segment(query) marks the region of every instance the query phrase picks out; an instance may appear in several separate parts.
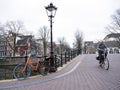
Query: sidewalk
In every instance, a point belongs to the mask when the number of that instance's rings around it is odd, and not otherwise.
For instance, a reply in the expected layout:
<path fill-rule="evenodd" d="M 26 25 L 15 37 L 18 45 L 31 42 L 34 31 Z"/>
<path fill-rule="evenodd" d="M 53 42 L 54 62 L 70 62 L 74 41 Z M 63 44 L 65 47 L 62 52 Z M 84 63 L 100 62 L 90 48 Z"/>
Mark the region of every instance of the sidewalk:
<path fill-rule="evenodd" d="M 1 80 L 0 82 L 0 90 L 2 89 L 1 88 L 4 88 L 2 90 L 5 89 L 5 90 L 9 88 L 10 90 L 13 90 L 14 86 L 16 88 L 16 87 L 20 87 L 22 83 L 23 86 L 28 83 L 35 82 L 35 84 L 38 80 L 41 81 L 51 79 L 53 77 L 61 75 L 63 73 L 67 72 L 69 68 L 70 71 L 71 68 L 73 68 L 71 66 L 75 66 L 73 65 L 77 63 L 76 58 L 72 59 L 74 60 L 69 60 L 71 61 L 66 63 L 68 64 L 64 64 L 63 67 L 59 67 L 55 73 L 50 73 L 49 75 L 45 76 L 40 75 L 29 77 L 27 80 L 19 81 L 15 79 L 7 80 Z M 18 86 L 15 85 L 19 84 L 18 85 Z M 70 67 L 71 67 L 70 69 L 69 67 Z M 11 87 L 12 89 L 10 89 Z M 14 89 L 16 90 L 18 89 Z"/>

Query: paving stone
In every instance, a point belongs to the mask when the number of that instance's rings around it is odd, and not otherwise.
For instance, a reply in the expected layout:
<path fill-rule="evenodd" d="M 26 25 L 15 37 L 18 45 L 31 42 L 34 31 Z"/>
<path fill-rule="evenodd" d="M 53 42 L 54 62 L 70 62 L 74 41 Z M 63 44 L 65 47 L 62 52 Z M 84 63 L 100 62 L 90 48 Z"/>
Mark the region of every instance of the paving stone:
<path fill-rule="evenodd" d="M 110 63 L 110 68 L 109 70 L 105 70 L 99 66 L 98 61 L 95 59 L 96 55 L 92 54 L 83 54 L 85 55 L 80 55 L 72 60 L 71 62 L 64 67 L 60 69 L 61 70 L 54 73 L 50 74 L 46 76 L 37 76 L 33 78 L 30 78 L 26 80 L 22 81 L 16 81 L 16 80 L 5 82 L 0 82 L 0 90 L 120 90 L 120 55 L 108 55 L 108 56 Z M 5 87 L 7 88 L 4 88 Z"/>

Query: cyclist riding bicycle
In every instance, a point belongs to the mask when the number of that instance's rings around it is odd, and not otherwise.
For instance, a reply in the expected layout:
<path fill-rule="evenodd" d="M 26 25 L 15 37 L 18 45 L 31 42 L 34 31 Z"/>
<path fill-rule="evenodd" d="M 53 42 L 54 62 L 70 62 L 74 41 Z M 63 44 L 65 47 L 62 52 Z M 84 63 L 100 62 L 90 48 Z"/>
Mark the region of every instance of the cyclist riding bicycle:
<path fill-rule="evenodd" d="M 99 63 L 102 63 L 104 59 L 103 54 L 105 54 L 105 59 L 107 55 L 107 49 L 106 45 L 105 45 L 103 40 L 102 39 L 99 43 L 98 48 L 98 57 L 95 59 L 99 60 Z"/>

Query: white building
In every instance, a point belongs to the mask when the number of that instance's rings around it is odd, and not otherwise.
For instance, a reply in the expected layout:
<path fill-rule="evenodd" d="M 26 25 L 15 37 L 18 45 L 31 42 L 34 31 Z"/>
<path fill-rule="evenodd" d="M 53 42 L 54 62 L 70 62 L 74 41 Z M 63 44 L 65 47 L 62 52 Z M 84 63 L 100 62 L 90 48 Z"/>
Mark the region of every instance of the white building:
<path fill-rule="evenodd" d="M 106 46 L 108 47 L 108 52 L 111 53 L 120 53 L 120 33 L 111 33 L 113 34 L 109 34 L 104 38 Z"/>

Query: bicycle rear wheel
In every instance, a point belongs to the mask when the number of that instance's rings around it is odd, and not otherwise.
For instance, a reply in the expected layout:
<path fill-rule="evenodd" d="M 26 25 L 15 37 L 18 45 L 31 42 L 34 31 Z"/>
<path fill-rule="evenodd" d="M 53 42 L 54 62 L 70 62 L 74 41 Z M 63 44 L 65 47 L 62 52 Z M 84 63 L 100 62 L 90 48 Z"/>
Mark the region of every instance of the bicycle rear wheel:
<path fill-rule="evenodd" d="M 50 67 L 48 66 L 45 67 L 45 72 L 44 72 L 46 76 L 50 71 Z"/>
<path fill-rule="evenodd" d="M 28 64 L 22 63 L 21 63 L 16 66 L 15 67 L 13 71 L 13 75 L 15 79 L 19 80 L 23 80 L 29 77 L 31 73 L 31 68 Z M 25 69 L 25 70 L 24 71 L 24 69 Z"/>
<path fill-rule="evenodd" d="M 104 67 L 107 71 L 109 68 L 109 61 L 107 57 L 106 57 L 104 61 Z"/>
<path fill-rule="evenodd" d="M 38 70 L 40 74 L 44 76 L 45 74 L 45 66 L 42 62 L 41 64 L 40 62 Z"/>

